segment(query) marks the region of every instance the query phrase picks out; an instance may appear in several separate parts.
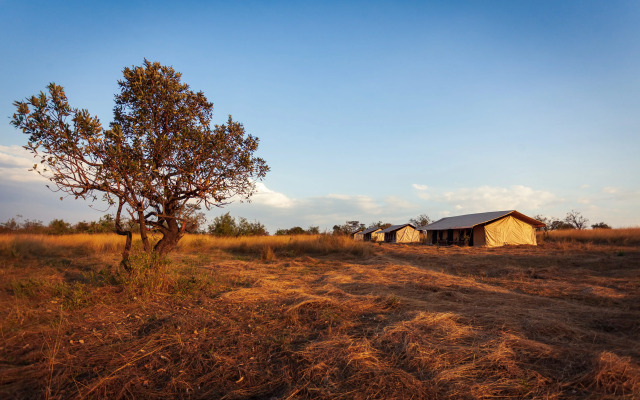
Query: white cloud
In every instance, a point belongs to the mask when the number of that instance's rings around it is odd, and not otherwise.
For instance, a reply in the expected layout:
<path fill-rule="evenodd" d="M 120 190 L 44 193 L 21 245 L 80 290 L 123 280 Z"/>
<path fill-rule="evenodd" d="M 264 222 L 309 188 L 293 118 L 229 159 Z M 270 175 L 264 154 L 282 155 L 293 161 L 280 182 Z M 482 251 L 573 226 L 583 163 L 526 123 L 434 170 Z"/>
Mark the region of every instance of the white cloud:
<path fill-rule="evenodd" d="M 33 171 L 29 171 L 37 161 L 27 150 L 19 146 L 4 146 L 0 145 L 0 180 L 7 182 L 7 181 L 23 183 L 28 182 L 47 182 L 48 180 Z"/>
<path fill-rule="evenodd" d="M 261 182 L 256 182 L 256 193 L 251 197 L 251 201 L 256 203 L 265 205 L 277 208 L 289 208 L 294 205 L 294 201 L 282 193 L 276 192 L 268 188 L 267 188 L 265 184 Z"/>
<path fill-rule="evenodd" d="M 417 184 L 413 183 L 415 184 L 412 184 L 412 187 L 417 190 L 421 191 L 425 191 L 429 188 L 428 187 L 427 185 Z"/>
<path fill-rule="evenodd" d="M 615 194 L 619 192 L 619 189 L 614 187 L 605 187 L 601 190 L 605 193 L 610 194 Z"/>
<path fill-rule="evenodd" d="M 413 214 L 415 210 L 406 211 L 405 207 L 417 207 L 405 200 L 394 197 L 388 197 L 383 202 L 367 195 L 350 195 L 333 193 L 322 196 L 318 196 L 294 199 L 270 189 L 261 183 L 257 183 L 257 193 L 252 198 L 250 203 L 242 203 L 238 202 L 225 206 L 221 213 L 230 212 L 234 216 L 242 216 L 246 218 L 258 220 L 266 225 L 269 231 L 273 233 L 278 228 L 320 226 L 321 229 L 329 229 L 336 224 L 341 224 L 349 220 L 358 220 L 366 224 L 370 223 L 374 220 L 382 220 L 397 223 L 404 222 L 409 219 L 403 214 Z M 209 217 L 219 214 L 210 213 Z"/>
<path fill-rule="evenodd" d="M 582 189 L 586 189 L 590 187 L 590 185 L 586 184 L 582 184 L 580 188 Z"/>

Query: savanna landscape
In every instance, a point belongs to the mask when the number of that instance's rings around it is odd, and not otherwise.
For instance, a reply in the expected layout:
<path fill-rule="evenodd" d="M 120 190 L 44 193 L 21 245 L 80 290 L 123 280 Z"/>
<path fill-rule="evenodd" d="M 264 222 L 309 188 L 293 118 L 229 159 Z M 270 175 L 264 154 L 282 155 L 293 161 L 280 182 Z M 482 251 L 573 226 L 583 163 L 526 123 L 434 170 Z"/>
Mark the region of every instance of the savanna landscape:
<path fill-rule="evenodd" d="M 181 240 L 176 251 L 161 259 L 151 259 L 134 239 L 129 273 L 119 266 L 124 238 L 113 234 L 40 235 L 10 234 L 0 236 L 0 334 L 0 394 L 1 398 L 96 399 L 176 398 L 195 399 L 475 399 L 511 398 L 548 399 L 632 399 L 640 397 L 640 228 L 584 231 L 554 231 L 538 235 L 539 245 L 484 248 L 356 242 L 345 236 L 315 235 L 224 238 L 190 234 Z"/>
<path fill-rule="evenodd" d="M 3 76 L 0 134 L 0 218 L 11 218 L 0 226 L 0 399 L 546 399 L 640 399 L 640 237 L 638 169 L 638 53 L 640 9 L 632 2 L 548 2 L 449 3 L 451 2 L 168 2 L 144 3 L 2 2 Z M 358 220 L 379 219 L 368 226 Z"/>

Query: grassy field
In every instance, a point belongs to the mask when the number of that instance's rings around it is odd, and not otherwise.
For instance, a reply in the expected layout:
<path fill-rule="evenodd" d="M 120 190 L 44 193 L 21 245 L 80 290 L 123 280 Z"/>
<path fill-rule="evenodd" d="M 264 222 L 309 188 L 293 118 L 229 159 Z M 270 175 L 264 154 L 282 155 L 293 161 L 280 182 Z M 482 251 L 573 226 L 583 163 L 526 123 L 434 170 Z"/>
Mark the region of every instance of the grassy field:
<path fill-rule="evenodd" d="M 489 399 L 500 398 L 575 399 L 638 399 L 640 393 L 640 232 L 637 228 L 621 235 L 611 230 L 607 239 L 548 235 L 538 247 L 470 248 L 360 243 L 344 238 L 311 236 L 228 239 L 192 236 L 184 238 L 178 250 L 154 270 L 146 267 L 151 262 L 137 252 L 133 276 L 122 275 L 116 268 L 123 239 L 112 235 L 29 236 L 0 236 L 0 398 L 171 399 Z"/>

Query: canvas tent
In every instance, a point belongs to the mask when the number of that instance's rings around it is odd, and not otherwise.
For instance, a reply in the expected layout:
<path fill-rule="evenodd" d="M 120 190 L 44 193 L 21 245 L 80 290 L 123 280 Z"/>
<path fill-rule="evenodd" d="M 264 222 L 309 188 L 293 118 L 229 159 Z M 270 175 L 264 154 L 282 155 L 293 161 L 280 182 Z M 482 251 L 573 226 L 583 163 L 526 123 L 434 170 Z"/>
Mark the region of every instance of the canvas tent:
<path fill-rule="evenodd" d="M 535 229 L 546 225 L 515 210 L 509 210 L 465 215 L 444 218 L 426 226 L 417 229 L 427 234 L 427 243 L 438 244 L 452 244 L 493 247 L 505 245 L 537 245 Z"/>
<path fill-rule="evenodd" d="M 381 234 L 382 229 L 377 227 L 373 227 L 367 229 L 362 232 L 364 241 L 373 241 L 377 242 L 380 241 L 384 241 L 384 234 Z"/>
<path fill-rule="evenodd" d="M 363 230 L 359 230 L 354 233 L 353 232 L 353 236 L 354 240 L 358 241 L 362 241 L 363 239 Z"/>
<path fill-rule="evenodd" d="M 397 225 L 391 226 L 379 232 L 380 234 L 384 234 L 384 241 L 391 243 L 406 243 L 417 242 L 420 240 L 419 231 L 411 224 L 403 224 L 401 225 Z"/>

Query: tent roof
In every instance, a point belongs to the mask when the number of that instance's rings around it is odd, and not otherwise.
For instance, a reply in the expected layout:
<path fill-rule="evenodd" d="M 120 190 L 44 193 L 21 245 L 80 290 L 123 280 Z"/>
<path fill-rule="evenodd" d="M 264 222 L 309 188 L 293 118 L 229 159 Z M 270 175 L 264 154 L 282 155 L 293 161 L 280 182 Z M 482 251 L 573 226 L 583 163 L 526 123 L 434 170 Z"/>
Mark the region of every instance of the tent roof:
<path fill-rule="evenodd" d="M 419 228 L 419 230 L 429 231 L 432 230 L 459 229 L 463 229 L 472 228 L 477 225 L 492 221 L 511 215 L 535 227 L 544 227 L 545 224 L 518 212 L 515 210 L 509 210 L 505 211 L 498 211 L 472 214 L 443 218 L 431 224 Z"/>
<path fill-rule="evenodd" d="M 412 224 L 408 223 L 406 224 L 394 225 L 387 228 L 381 231 L 380 233 L 389 233 L 403 228 L 407 226 L 410 226 L 415 229 L 415 226 Z"/>
<path fill-rule="evenodd" d="M 363 231 L 362 233 L 366 235 L 366 234 L 375 232 L 376 231 L 382 229 L 378 227 L 371 227 L 373 228 L 369 228 Z"/>

